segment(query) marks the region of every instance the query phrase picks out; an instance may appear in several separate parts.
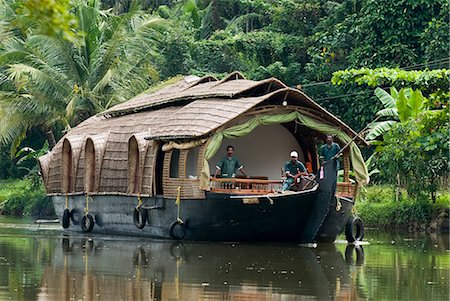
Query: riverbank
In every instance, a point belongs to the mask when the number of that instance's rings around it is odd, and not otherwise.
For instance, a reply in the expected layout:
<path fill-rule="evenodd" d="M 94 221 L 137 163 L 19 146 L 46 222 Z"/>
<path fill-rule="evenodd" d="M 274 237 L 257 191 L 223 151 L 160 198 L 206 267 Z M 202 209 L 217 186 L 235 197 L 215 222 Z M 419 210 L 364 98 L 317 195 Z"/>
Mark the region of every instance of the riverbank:
<path fill-rule="evenodd" d="M 29 179 L 9 179 L 0 181 L 0 214 L 3 215 L 19 216 L 46 217 L 55 217 L 54 209 L 50 199 L 46 197 L 44 188 L 40 182 L 36 183 Z"/>
<path fill-rule="evenodd" d="M 450 197 L 447 191 L 438 194 L 436 203 L 432 203 L 431 200 L 425 198 L 418 200 L 407 198 L 404 192 L 398 201 L 396 200 L 394 187 L 386 185 L 374 185 L 365 188 L 361 193 L 356 203 L 355 210 L 356 214 L 362 219 L 366 227 L 377 228 L 385 230 L 399 230 L 411 232 L 418 232 L 437 233 L 435 232 L 449 233 Z"/>

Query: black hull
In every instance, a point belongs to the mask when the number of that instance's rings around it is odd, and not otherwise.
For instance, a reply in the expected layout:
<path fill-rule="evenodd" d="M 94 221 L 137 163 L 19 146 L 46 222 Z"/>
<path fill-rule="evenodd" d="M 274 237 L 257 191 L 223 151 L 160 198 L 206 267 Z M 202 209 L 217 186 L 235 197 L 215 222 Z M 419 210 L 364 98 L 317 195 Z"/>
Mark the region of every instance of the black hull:
<path fill-rule="evenodd" d="M 179 218 L 183 221 L 186 231 L 185 236 L 181 239 L 192 241 L 244 241 L 274 242 L 278 241 L 304 243 L 319 241 L 333 241 L 343 231 L 351 212 L 352 202 L 341 200 L 338 207 L 334 191 L 335 187 L 332 182 L 322 180 L 319 187 L 310 190 L 297 193 L 279 194 L 260 196 L 244 196 L 214 193 L 207 193 L 205 200 L 182 200 L 180 205 Z M 133 213 L 138 203 L 138 197 L 105 195 L 92 195 L 89 204 L 89 213 L 96 222 L 92 231 L 107 234 L 118 234 L 168 239 L 180 239 L 172 234 L 169 227 L 178 219 L 178 207 L 174 199 L 159 196 L 142 199 L 144 208 L 148 216 L 145 226 L 140 230 L 134 223 Z M 84 231 L 78 223 L 86 205 L 86 197 L 82 195 L 68 197 L 68 209 L 78 213 L 70 223 L 68 231 Z M 66 196 L 53 196 L 53 203 L 58 216 L 62 217 L 66 206 Z"/>

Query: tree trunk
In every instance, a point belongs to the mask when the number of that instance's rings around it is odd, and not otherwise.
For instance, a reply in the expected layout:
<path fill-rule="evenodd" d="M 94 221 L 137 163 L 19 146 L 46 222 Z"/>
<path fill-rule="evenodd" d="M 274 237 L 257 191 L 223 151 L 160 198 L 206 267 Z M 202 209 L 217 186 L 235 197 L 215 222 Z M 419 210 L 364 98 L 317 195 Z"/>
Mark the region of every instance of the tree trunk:
<path fill-rule="evenodd" d="M 212 17 L 212 21 L 213 31 L 216 30 L 220 28 L 220 16 L 219 12 L 218 1 L 216 0 L 212 0 L 211 3 Z"/>
<path fill-rule="evenodd" d="M 397 172 L 396 178 L 397 182 L 396 185 L 397 183 L 396 188 L 396 202 L 399 202 L 400 194 L 400 176 Z"/>
<path fill-rule="evenodd" d="M 52 129 L 51 128 L 49 129 L 44 129 L 44 133 L 49 146 L 49 150 L 52 150 L 53 148 L 56 144 L 56 140 Z"/>

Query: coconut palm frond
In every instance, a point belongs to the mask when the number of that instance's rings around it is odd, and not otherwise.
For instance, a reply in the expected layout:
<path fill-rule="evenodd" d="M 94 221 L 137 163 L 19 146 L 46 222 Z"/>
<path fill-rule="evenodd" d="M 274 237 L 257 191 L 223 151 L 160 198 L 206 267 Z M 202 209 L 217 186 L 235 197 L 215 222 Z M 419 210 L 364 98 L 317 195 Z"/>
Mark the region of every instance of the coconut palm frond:
<path fill-rule="evenodd" d="M 113 76 L 113 71 L 110 69 L 108 69 L 108 70 L 100 81 L 97 82 L 97 83 L 92 90 L 96 93 L 99 93 L 104 90 L 106 86 L 110 84 L 111 79 Z"/>
<path fill-rule="evenodd" d="M 25 46 L 29 54 L 28 59 L 30 64 L 44 71 L 50 75 L 59 78 L 60 81 L 66 81 L 70 79 L 79 79 L 77 67 L 70 50 L 67 46 L 67 42 L 65 40 L 47 36 L 45 35 L 36 35 L 30 37 L 27 41 Z"/>
<path fill-rule="evenodd" d="M 11 64 L 7 70 L 9 74 L 9 78 L 19 84 L 27 83 L 27 85 L 33 86 L 43 94 L 55 96 L 55 94 L 68 95 L 71 91 L 68 86 L 64 86 L 64 84 L 59 82 L 59 81 L 43 71 L 39 69 L 32 66 L 20 63 L 22 64 Z"/>

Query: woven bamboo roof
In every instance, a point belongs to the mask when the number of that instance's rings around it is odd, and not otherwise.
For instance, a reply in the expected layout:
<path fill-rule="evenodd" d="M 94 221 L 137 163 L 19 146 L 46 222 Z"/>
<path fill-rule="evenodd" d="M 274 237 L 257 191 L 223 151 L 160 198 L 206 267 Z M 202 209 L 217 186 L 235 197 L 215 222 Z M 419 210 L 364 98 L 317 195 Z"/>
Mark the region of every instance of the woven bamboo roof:
<path fill-rule="evenodd" d="M 213 134 L 217 130 L 240 122 L 242 118 L 248 118 L 272 110 L 300 110 L 305 114 L 339 128 L 353 138 L 357 135 L 354 131 L 311 99 L 300 90 L 289 88 L 280 81 L 274 78 L 258 81 L 247 80 L 240 73 L 235 72 L 221 80 L 208 76 L 201 78 L 191 76 L 154 93 L 142 94 L 128 101 L 90 118 L 68 132 L 57 144 L 50 154 L 40 158 L 42 170 L 48 193 L 57 193 L 61 191 L 62 164 L 66 164 L 62 159 L 64 141 L 70 144 L 72 154 L 73 168 L 70 175 L 72 179 L 68 184 L 76 192 L 83 191 L 86 165 L 85 160 L 86 140 L 92 139 L 95 150 L 95 171 L 96 177 L 95 190 L 102 192 L 120 192 L 127 191 L 127 174 L 128 146 L 131 137 L 135 136 L 143 166 L 145 161 L 146 168 L 153 168 L 152 153 L 146 150 L 150 147 L 149 140 L 172 140 L 185 139 L 198 140 Z M 151 179 L 144 179 L 143 189 L 142 193 L 151 194 Z M 362 138 L 358 138 L 359 142 L 366 143 Z"/>

